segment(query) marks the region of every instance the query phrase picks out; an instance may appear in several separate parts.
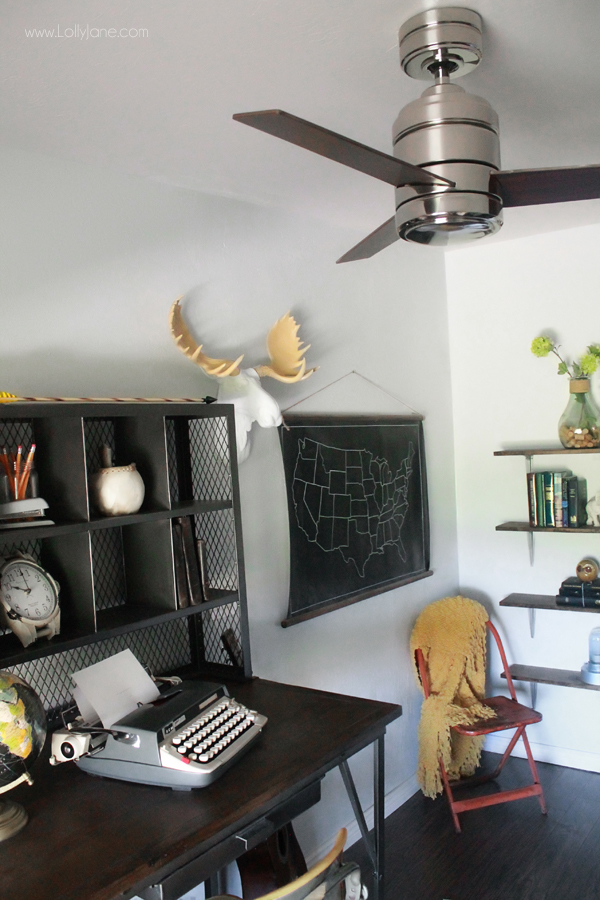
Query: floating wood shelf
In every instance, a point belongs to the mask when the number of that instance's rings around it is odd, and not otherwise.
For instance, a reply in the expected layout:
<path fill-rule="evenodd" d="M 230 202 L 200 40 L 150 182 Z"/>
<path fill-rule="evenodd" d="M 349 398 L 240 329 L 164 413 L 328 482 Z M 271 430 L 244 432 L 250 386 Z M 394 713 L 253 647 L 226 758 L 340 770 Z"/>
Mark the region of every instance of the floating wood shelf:
<path fill-rule="evenodd" d="M 513 593 L 500 601 L 500 606 L 559 611 L 596 613 L 600 612 L 600 608 L 588 608 L 558 605 L 556 599 L 556 595 L 538 595 Z"/>
<path fill-rule="evenodd" d="M 600 690 L 600 685 L 593 685 L 585 683 L 580 679 L 580 672 L 568 670 L 513 664 L 510 668 L 511 677 L 515 680 L 535 683 L 539 683 L 598 691 Z"/>
<path fill-rule="evenodd" d="M 495 530 L 500 531 L 507 531 L 527 533 L 556 533 L 571 534 L 594 533 L 600 533 L 600 528 L 591 526 L 582 526 L 570 528 L 552 527 L 535 527 L 526 522 L 517 522 L 513 521 L 497 525 Z"/>
<path fill-rule="evenodd" d="M 595 454 L 600 453 L 600 448 L 576 449 L 569 449 L 562 447 L 554 448 L 532 448 L 508 450 L 495 451 L 493 456 L 526 456 L 549 455 L 576 454 Z"/>

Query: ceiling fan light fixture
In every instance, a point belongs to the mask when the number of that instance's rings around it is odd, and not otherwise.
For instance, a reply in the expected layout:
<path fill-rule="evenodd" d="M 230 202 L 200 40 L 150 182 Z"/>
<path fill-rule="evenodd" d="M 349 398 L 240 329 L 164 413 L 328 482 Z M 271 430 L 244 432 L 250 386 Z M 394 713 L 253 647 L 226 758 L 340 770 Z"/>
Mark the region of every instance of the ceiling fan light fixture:
<path fill-rule="evenodd" d="M 496 233 L 502 225 L 501 217 L 492 215 L 488 216 L 471 213 L 450 212 L 425 215 L 403 222 L 398 232 L 400 238 L 407 241 L 430 246 L 449 247 L 460 245 Z"/>
<path fill-rule="evenodd" d="M 420 98 L 410 103 L 400 111 L 393 128 L 394 153 L 397 157 L 452 181 L 454 185 L 404 185 L 396 189 L 396 225 L 398 236 L 404 240 L 437 246 L 446 246 L 469 241 L 496 233 L 502 225 L 502 199 L 490 190 L 490 173 L 500 170 L 499 128 L 497 115 L 487 100 L 466 92 L 442 74 L 436 84 L 426 89 Z"/>

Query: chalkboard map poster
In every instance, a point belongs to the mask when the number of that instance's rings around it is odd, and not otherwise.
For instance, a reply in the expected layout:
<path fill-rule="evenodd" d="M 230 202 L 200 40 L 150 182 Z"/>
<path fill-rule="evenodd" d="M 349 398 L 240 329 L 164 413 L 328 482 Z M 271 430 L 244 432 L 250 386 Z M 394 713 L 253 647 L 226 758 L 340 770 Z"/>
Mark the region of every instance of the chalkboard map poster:
<path fill-rule="evenodd" d="M 280 431 L 288 501 L 291 564 L 289 610 L 284 627 L 431 575 L 429 568 L 429 526 L 422 417 L 416 416 L 396 417 L 289 415 Z"/>

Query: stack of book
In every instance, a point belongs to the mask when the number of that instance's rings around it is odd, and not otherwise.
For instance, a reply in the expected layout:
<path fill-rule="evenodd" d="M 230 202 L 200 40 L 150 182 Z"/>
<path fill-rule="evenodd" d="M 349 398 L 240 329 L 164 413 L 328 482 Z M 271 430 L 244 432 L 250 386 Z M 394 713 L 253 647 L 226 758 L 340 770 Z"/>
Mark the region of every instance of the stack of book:
<path fill-rule="evenodd" d="M 586 511 L 587 493 L 585 479 L 579 478 L 568 471 L 545 471 L 528 473 L 527 480 L 529 507 L 529 521 L 531 526 L 542 528 L 576 528 L 586 524 Z"/>
<path fill-rule="evenodd" d="M 557 605 L 573 607 L 594 608 L 600 608 L 600 579 L 596 579 L 590 582 L 584 582 L 575 577 L 571 577 L 562 582 L 559 594 L 556 598 Z"/>

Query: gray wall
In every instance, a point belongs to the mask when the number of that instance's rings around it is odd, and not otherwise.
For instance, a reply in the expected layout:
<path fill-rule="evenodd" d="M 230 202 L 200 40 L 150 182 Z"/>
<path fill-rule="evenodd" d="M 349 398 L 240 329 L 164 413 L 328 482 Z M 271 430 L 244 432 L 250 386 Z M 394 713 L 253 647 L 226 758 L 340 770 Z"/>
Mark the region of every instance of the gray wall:
<path fill-rule="evenodd" d="M 307 360 L 321 369 L 308 381 L 292 387 L 269 381 L 266 385 L 284 408 L 352 372 L 357 372 L 298 407 L 303 410 L 403 413 L 408 407 L 424 414 L 432 532 L 433 577 L 285 630 L 279 624 L 287 609 L 288 532 L 282 468 L 276 431 L 254 431 L 252 455 L 240 470 L 254 671 L 258 676 L 402 703 L 405 715 L 390 728 L 387 755 L 388 810 L 394 808 L 416 789 L 414 779 L 419 698 L 409 666 L 408 639 L 414 618 L 426 603 L 457 590 L 457 570 L 452 417 L 444 257 L 431 249 L 397 245 L 371 261 L 336 267 L 334 260 L 370 230 L 367 222 L 360 234 L 317 220 L 120 176 L 73 163 L 6 151 L 0 156 L 2 272 L 1 276 L 0 389 L 26 395 L 108 396 L 203 396 L 217 387 L 178 352 L 167 331 L 167 313 L 174 298 L 185 294 L 184 311 L 206 353 L 222 356 L 246 353 L 244 365 L 265 361 L 265 337 L 271 324 L 289 309 L 301 324 L 301 337 L 312 345 Z M 350 824 L 350 840 L 358 836 L 339 776 L 331 774 L 324 786 L 325 802 L 298 822 L 299 837 L 309 858 L 328 843 L 339 827 Z M 365 752 L 353 764 L 360 792 L 370 805 L 371 753 Z"/>

